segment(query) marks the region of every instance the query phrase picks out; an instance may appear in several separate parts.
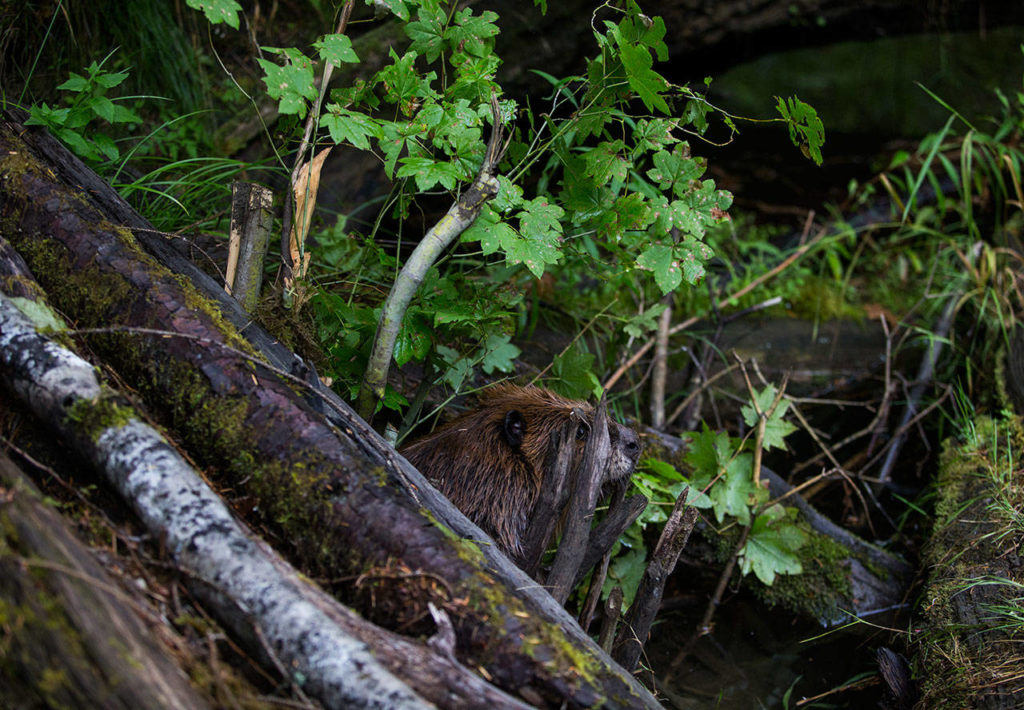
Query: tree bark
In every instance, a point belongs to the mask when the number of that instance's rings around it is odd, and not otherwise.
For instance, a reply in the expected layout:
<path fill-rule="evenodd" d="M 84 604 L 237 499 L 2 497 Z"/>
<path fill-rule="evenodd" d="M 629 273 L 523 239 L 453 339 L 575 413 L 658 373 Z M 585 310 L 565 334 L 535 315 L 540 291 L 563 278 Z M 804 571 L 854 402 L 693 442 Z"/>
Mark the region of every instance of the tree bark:
<path fill-rule="evenodd" d="M 165 648 L 154 642 L 149 628 L 135 615 L 134 600 L 121 593 L 117 584 L 93 558 L 91 553 L 67 528 L 60 515 L 42 501 L 42 496 L 12 461 L 0 451 L 0 601 L 5 619 L 0 636 L 3 655 L 0 670 L 4 706 L 18 707 L 91 707 L 129 710 L 209 707 L 190 685 Z"/>
<path fill-rule="evenodd" d="M 134 388 L 221 490 L 231 490 L 237 512 L 270 531 L 306 573 L 333 579 L 361 579 L 362 585 L 338 585 L 335 590 L 393 628 L 425 614 L 430 603 L 450 616 L 457 640 L 456 654 L 468 667 L 483 668 L 496 685 L 530 700 L 571 706 L 654 707 L 657 703 L 634 679 L 611 661 L 549 597 L 495 550 L 492 544 L 344 404 L 312 379 L 305 388 L 296 380 L 309 370 L 255 326 L 246 327 L 244 341 L 228 322 L 248 323 L 246 315 L 209 279 L 195 277 L 201 289 L 219 302 L 212 307 L 190 281 L 167 272 L 138 243 L 144 241 L 193 276 L 197 272 L 87 170 L 41 135 L 9 122 L 0 126 L 0 216 L 4 230 L 50 296 L 51 302 L 81 328 L 102 329 L 88 336 L 90 348 Z M 141 327 L 178 334 L 170 337 L 131 329 Z M 60 184 L 68 176 L 87 193 Z M 386 584 L 388 579 L 409 579 L 409 584 Z M 480 547 L 457 536 L 484 541 Z M 260 352 L 279 370 L 263 364 Z"/>
<path fill-rule="evenodd" d="M 251 656 L 265 658 L 270 669 L 274 669 L 269 653 L 303 680 L 303 689 L 329 707 L 427 707 L 425 703 L 390 672 L 411 683 L 428 700 L 462 706 L 523 707 L 518 702 L 491 687 L 446 655 L 373 626 L 299 578 L 295 570 L 242 527 L 226 506 L 160 434 L 140 421 L 123 399 L 101 385 L 91 365 L 37 331 L 38 327 L 16 308 L 13 301 L 0 294 L 0 372 L 3 382 L 29 402 L 40 418 L 68 439 L 79 453 L 105 475 L 111 486 L 129 503 L 154 537 L 163 541 L 180 571 L 184 572 L 195 592 L 227 627 L 247 641 Z"/>

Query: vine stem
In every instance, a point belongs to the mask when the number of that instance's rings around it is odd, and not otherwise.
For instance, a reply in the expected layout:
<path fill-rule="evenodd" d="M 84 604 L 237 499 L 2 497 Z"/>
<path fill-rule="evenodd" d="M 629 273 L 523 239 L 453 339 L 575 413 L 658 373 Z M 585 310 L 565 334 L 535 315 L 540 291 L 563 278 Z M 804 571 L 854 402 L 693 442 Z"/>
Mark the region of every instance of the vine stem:
<path fill-rule="evenodd" d="M 493 130 L 484 160 L 474 182 L 462 193 L 445 214 L 424 236 L 400 271 L 384 304 L 370 356 L 358 396 L 357 411 L 365 421 L 370 422 L 385 392 L 387 378 L 397 337 L 408 306 L 421 285 L 427 271 L 449 245 L 473 224 L 484 204 L 496 195 L 499 188 L 496 174 L 497 166 L 507 146 L 502 144 L 503 136 L 501 113 L 496 97 L 492 95 Z"/>

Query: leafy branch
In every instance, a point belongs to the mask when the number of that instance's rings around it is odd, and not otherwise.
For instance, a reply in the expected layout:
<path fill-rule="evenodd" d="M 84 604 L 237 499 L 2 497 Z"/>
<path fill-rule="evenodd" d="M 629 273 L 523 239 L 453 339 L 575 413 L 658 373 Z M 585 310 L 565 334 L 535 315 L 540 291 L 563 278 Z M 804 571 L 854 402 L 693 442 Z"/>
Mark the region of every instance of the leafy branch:
<path fill-rule="evenodd" d="M 410 302 L 424 280 L 426 272 L 448 246 L 473 224 L 485 203 L 498 193 L 497 167 L 507 146 L 503 138 L 503 126 L 500 108 L 496 98 L 492 96 L 492 133 L 485 157 L 474 182 L 459 197 L 440 220 L 427 232 L 401 270 L 385 302 L 375 337 L 371 354 L 360 389 L 356 410 L 366 421 L 370 421 L 384 396 L 388 373 L 399 331 Z"/>

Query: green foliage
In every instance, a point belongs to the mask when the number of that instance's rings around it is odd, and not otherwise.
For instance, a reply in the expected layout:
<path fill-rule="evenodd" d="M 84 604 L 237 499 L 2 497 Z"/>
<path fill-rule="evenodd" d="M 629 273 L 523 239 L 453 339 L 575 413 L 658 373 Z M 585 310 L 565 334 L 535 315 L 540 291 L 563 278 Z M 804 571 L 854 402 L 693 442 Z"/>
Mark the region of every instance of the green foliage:
<path fill-rule="evenodd" d="M 309 103 L 317 98 L 317 91 L 314 84 L 313 67 L 312 61 L 296 48 L 285 48 L 263 47 L 263 51 L 282 56 L 285 60 L 283 66 L 266 59 L 256 58 L 265 73 L 264 81 L 267 87 L 267 92 L 270 97 L 279 100 L 279 111 L 283 114 L 295 114 L 300 118 L 305 116 L 309 107 Z"/>
<path fill-rule="evenodd" d="M 511 338 L 520 302 L 531 278 L 566 282 L 588 273 L 600 285 L 586 294 L 605 318 L 599 327 L 611 338 L 636 336 L 653 328 L 658 310 L 640 305 L 702 280 L 713 253 L 708 230 L 726 221 L 733 197 L 705 176 L 707 165 L 680 136 L 703 134 L 716 114 L 731 128 L 732 118 L 715 110 L 698 91 L 672 83 L 658 72 L 657 63 L 668 60 L 665 21 L 645 14 L 634 0 L 599 8 L 594 20 L 596 51 L 581 77 L 550 78 L 557 98 L 551 111 L 536 114 L 503 97 L 495 76 L 501 61 L 496 51 L 500 36 L 499 15 L 434 0 L 395 0 L 384 4 L 399 22 L 410 43 L 390 48 L 381 68 L 334 90 L 321 108 L 315 78 L 326 65 L 360 61 L 345 34 L 326 34 L 313 43 L 315 59 L 295 48 L 263 48 L 272 57 L 258 58 L 268 96 L 277 101 L 280 113 L 301 118 L 314 108 L 319 140 L 374 153 L 394 184 L 368 234 L 332 235 L 321 253 L 335 250 L 345 238 L 359 245 L 354 277 L 340 288 L 331 262 L 316 263 L 310 277 L 323 284 L 313 303 L 327 348 L 338 365 L 332 375 L 353 392 L 394 267 L 368 240 L 379 240 L 385 230 L 399 236 L 410 214 L 436 213 L 426 195 L 443 193 L 453 200 L 479 172 L 493 120 L 491 102 L 497 96 L 502 120 L 512 127 L 506 158 L 500 167 L 500 191 L 461 238 L 463 253 L 427 274 L 408 312 L 392 356 L 398 364 L 421 363 L 447 386 L 462 386 L 478 367 L 486 374 L 512 371 Z M 579 346 L 555 357 L 549 370 L 553 386 L 580 397 L 600 390 L 595 370 L 605 355 Z M 783 117 L 820 160 L 821 128 L 811 108 L 792 98 Z M 193 4 L 215 22 L 237 20 L 237 5 L 213 1 Z"/>
<path fill-rule="evenodd" d="M 123 104 L 124 99 L 110 98 L 106 95 L 108 91 L 121 85 L 129 75 L 126 71 L 110 72 L 103 67 L 111 55 L 100 62 L 92 62 L 83 75 L 71 71 L 69 79 L 56 88 L 71 93 L 65 107 L 51 107 L 45 103 L 32 107 L 26 125 L 43 125 L 62 141 L 82 159 L 90 162 L 115 161 L 120 157 L 120 152 L 113 138 L 96 127 L 98 121 L 112 126 L 118 124 L 142 124 L 142 119 L 135 111 Z"/>
<path fill-rule="evenodd" d="M 792 520 L 796 509 L 785 509 L 781 506 L 775 505 L 769 507 L 755 518 L 745 545 L 741 551 L 739 560 L 741 572 L 745 575 L 753 571 L 757 578 L 766 585 L 771 586 L 777 574 L 799 574 L 803 571 L 801 563 L 796 551 L 806 543 L 807 536 Z"/>
<path fill-rule="evenodd" d="M 783 507 L 777 504 L 768 506 L 768 493 L 765 485 L 754 481 L 753 455 L 742 450 L 749 445 L 744 441 L 733 439 L 723 432 L 712 432 L 705 426 L 701 433 L 693 435 L 685 462 L 692 468 L 687 483 L 702 494 L 693 497 L 692 504 L 699 508 L 712 509 L 719 524 L 731 519 L 750 528 L 746 541 L 739 554 L 740 570 L 744 575 L 753 571 L 760 581 L 771 586 L 777 574 L 798 574 L 803 570 L 796 552 L 806 541 L 806 537 Z M 783 438 L 796 429 L 782 418 L 786 401 L 782 400 L 767 421 L 764 446 L 784 447 Z M 759 408 L 763 413 L 770 409 L 776 393 L 775 388 L 770 386 L 754 394 Z M 742 409 L 748 424 L 755 425 L 757 418 L 754 407 L 749 404 Z"/>
<path fill-rule="evenodd" d="M 634 1 L 618 10 L 605 9 L 597 39 L 599 54 L 591 60 L 586 77 L 558 83 L 579 111 L 549 113 L 541 119 L 528 113 L 528 126 L 515 129 L 497 197 L 462 236 L 462 245 L 478 244 L 485 268 L 500 264 L 521 283 L 517 268 L 536 278 L 588 268 L 617 272 L 617 279 L 634 279 L 649 271 L 660 294 L 700 280 L 713 251 L 704 241 L 708 227 L 724 220 L 732 197 L 703 177 L 707 164 L 676 136 L 686 124 L 674 115 L 673 103 L 694 100 L 685 113 L 704 131 L 708 109 L 700 96 L 686 87 L 673 85 L 656 71 L 654 62 L 667 60 L 664 21 L 644 15 Z M 384 209 L 401 221 L 425 193 L 441 190 L 453 195 L 477 174 L 483 157 L 492 96 L 502 93 L 496 81 L 498 17 L 493 11 L 456 10 L 436 0 L 387 3 L 411 42 L 405 50 L 389 49 L 389 61 L 371 77 L 332 91 L 318 122 L 329 140 L 376 154 L 396 186 Z M 317 99 L 314 77 L 323 62 L 359 61 L 343 35 L 327 35 L 312 45 L 320 51 L 316 62 L 295 48 L 266 48 L 278 60 L 259 59 L 268 95 L 279 102 L 280 113 L 303 117 Z M 395 353 L 397 363 L 431 360 L 443 369 L 458 366 L 460 373 L 446 380 L 462 382 L 466 359 L 490 367 L 511 365 L 499 356 L 480 357 L 456 348 L 459 357 L 423 345 L 446 342 L 425 330 L 440 325 L 453 330 L 454 342 L 487 342 L 478 321 L 442 319 L 430 326 L 407 324 Z M 552 365 L 552 374 L 567 391 L 592 393 L 596 388 L 592 354 L 566 353 Z M 435 306 L 448 313 L 452 302 L 441 300 L 425 286 L 410 316 L 427 325 Z M 624 312 L 610 315 L 633 331 L 653 325 L 653 313 Z M 485 273 L 458 279 L 462 301 L 474 287 L 487 292 L 493 285 Z M 663 117 L 631 115 L 633 98 Z M 375 308 L 377 303 L 348 298 L 344 309 Z M 520 108 L 508 100 L 500 102 L 504 121 Z M 231 14 L 228 7 L 203 5 L 203 10 Z M 453 276 L 438 272 L 435 284 L 447 283 Z M 372 317 L 351 320 L 357 330 Z M 323 298 L 319 307 L 337 300 Z M 367 338 L 359 336 L 360 353 Z"/>
<path fill-rule="evenodd" d="M 746 425 L 753 427 L 757 426 L 759 418 L 757 412 L 765 413 L 766 420 L 762 445 L 766 452 L 774 448 L 785 449 L 784 438 L 797 429 L 783 418 L 789 407 L 789 401 L 781 399 L 773 411 L 772 406 L 777 395 L 777 389 L 773 386 L 769 385 L 759 392 L 755 391 L 754 398 L 756 404 L 744 405 L 740 410 Z"/>
<path fill-rule="evenodd" d="M 753 458 L 748 441 L 731 438 L 726 432 L 713 432 L 705 425 L 700 433 L 691 434 L 685 460 L 690 475 L 684 475 L 672 464 L 653 458 L 642 460 L 632 478 L 633 492 L 643 494 L 651 502 L 619 542 L 619 548 L 609 567 L 609 578 L 602 591 L 606 594 L 616 585 L 622 586 L 627 604 L 632 598 L 643 574 L 646 556 L 643 532 L 650 525 L 661 528 L 677 498 L 685 492 L 688 505 L 713 512 L 715 521 L 722 526 L 750 526 L 745 545 L 739 550 L 739 568 L 743 576 L 752 573 L 765 585 L 771 586 L 779 574 L 801 574 L 802 568 L 797 552 L 808 540 L 795 521 L 795 510 L 769 503 L 767 487 L 754 481 Z M 772 445 L 783 446 L 782 438 L 795 429 L 782 419 L 784 409 L 781 402 L 768 421 L 778 439 Z M 772 386 L 754 394 L 762 412 L 769 410 L 777 392 Z M 745 408 L 754 413 L 753 405 Z"/>
<path fill-rule="evenodd" d="M 212 24 L 218 24 L 222 22 L 237 30 L 239 26 L 238 13 L 242 11 L 241 6 L 234 0 L 186 0 L 186 4 L 191 8 L 202 11 L 208 21 Z"/>
<path fill-rule="evenodd" d="M 814 109 L 794 96 L 787 99 L 777 97 L 777 110 L 788 125 L 791 140 L 800 147 L 806 157 L 813 159 L 818 166 L 822 164 L 822 156 L 820 150 L 824 142 L 824 128 Z"/>

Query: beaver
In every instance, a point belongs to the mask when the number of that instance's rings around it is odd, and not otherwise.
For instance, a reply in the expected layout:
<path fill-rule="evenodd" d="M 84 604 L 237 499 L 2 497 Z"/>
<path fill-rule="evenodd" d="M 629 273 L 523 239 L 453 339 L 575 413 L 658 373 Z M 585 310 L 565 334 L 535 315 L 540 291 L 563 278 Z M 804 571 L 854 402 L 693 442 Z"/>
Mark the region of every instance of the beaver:
<path fill-rule="evenodd" d="M 593 406 L 585 402 L 570 400 L 541 387 L 498 384 L 484 393 L 477 408 L 458 417 L 433 433 L 403 448 L 399 451 L 430 480 L 453 504 L 493 538 L 499 547 L 513 559 L 520 559 L 522 541 L 539 494 L 552 431 L 560 431 L 575 411 L 581 418 L 576 432 L 577 466 L 582 458 L 582 448 L 589 434 L 595 411 Z M 603 483 L 628 477 L 635 468 L 641 449 L 639 438 L 633 430 L 609 419 L 608 425 L 612 456 Z"/>

